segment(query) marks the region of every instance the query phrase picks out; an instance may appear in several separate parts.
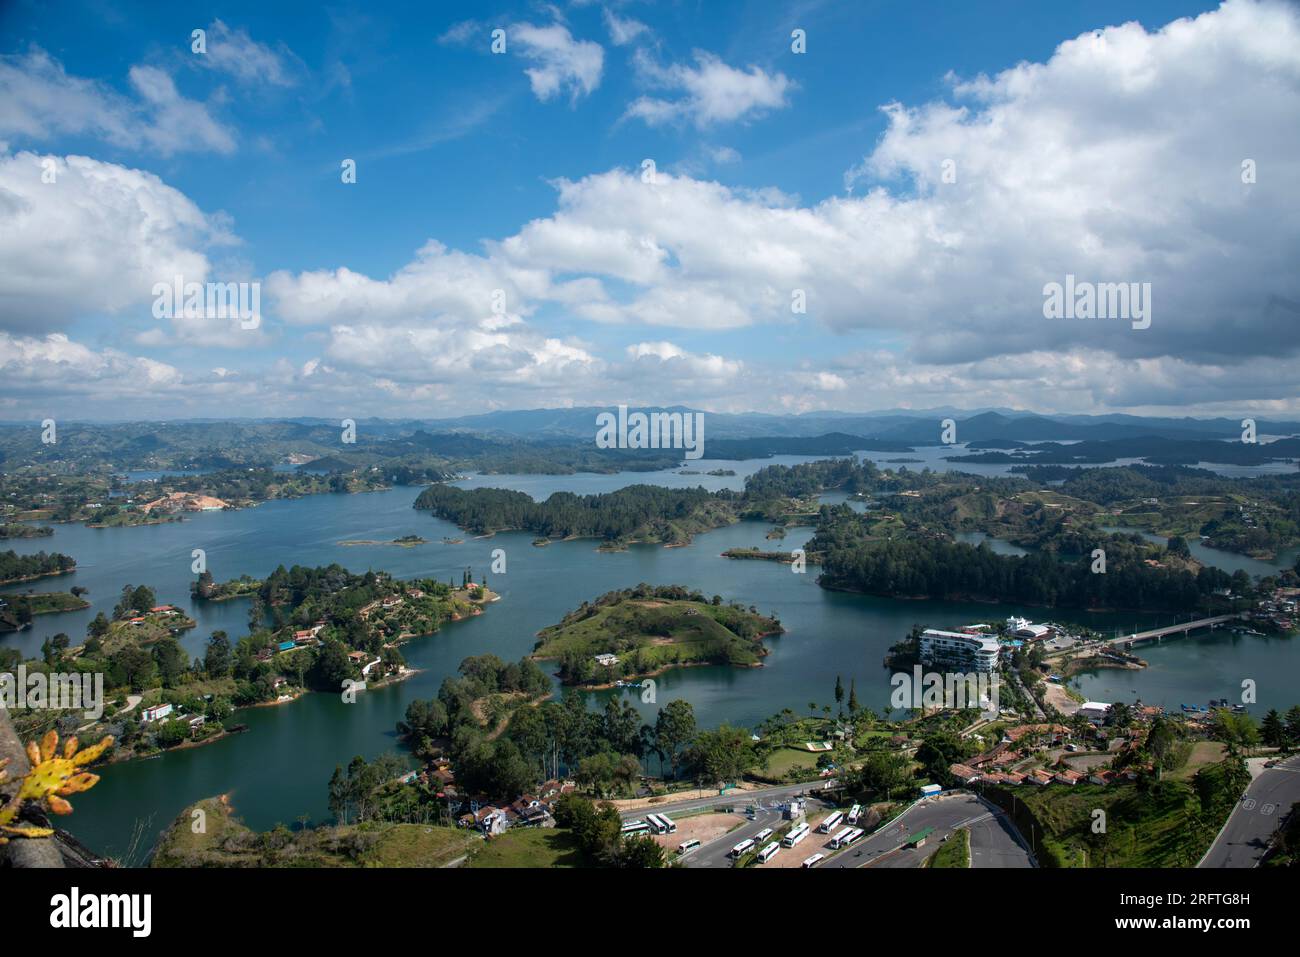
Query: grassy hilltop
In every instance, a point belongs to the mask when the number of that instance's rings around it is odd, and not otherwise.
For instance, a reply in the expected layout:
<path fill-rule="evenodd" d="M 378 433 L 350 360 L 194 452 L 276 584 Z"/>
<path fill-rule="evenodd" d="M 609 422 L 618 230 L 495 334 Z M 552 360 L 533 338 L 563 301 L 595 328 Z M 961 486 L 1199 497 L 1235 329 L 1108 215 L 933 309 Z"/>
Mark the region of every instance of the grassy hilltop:
<path fill-rule="evenodd" d="M 780 621 L 735 604 L 724 604 L 719 596 L 709 600 L 680 586 L 641 587 L 608 593 L 568 614 L 562 621 L 539 632 L 533 658 L 559 660 L 561 679 L 570 684 L 597 684 L 622 678 L 652 674 L 669 667 L 698 664 L 757 665 L 767 653 L 761 638 L 782 632 Z M 619 661 L 610 667 L 597 663 L 594 656 L 613 653 Z"/>

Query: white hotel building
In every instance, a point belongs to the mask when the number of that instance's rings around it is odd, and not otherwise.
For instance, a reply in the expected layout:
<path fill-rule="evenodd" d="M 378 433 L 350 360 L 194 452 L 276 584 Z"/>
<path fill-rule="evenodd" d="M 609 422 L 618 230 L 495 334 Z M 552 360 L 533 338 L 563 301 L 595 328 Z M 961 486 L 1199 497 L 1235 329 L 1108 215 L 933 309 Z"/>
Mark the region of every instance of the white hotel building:
<path fill-rule="evenodd" d="M 954 666 L 965 670 L 989 674 L 996 670 L 1001 647 L 996 639 L 982 635 L 927 629 L 922 632 L 919 641 L 919 651 L 921 659 L 925 664 Z"/>

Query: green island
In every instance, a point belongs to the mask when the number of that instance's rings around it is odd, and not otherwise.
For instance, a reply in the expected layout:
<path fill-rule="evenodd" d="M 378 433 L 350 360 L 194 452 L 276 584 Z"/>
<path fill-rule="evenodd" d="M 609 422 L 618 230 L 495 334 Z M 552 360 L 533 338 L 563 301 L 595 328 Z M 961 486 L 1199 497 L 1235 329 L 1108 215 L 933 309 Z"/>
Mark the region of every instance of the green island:
<path fill-rule="evenodd" d="M 427 544 L 427 540 L 414 534 L 400 537 L 389 541 L 367 540 L 345 540 L 337 543 L 342 546 L 372 546 L 389 545 L 403 547 L 414 547 L 420 545 Z"/>
<path fill-rule="evenodd" d="M 33 525 L 22 522 L 0 522 L 0 540 L 15 539 L 24 539 L 42 537 L 51 537 L 54 531 L 52 527 Z"/>
<path fill-rule="evenodd" d="M 372 687 L 411 675 L 398 648 L 405 642 L 437 631 L 446 624 L 478 615 L 498 597 L 466 568 L 459 584 L 428 579 L 401 582 L 384 573 L 355 574 L 333 564 L 322 568 L 280 567 L 263 580 L 244 579 L 210 586 L 216 596 L 248 598 L 250 634 L 233 643 L 224 631 L 212 632 L 202 657 L 193 661 L 175 637 L 197 623 L 171 604 L 161 604 L 150 587 L 126 585 L 111 617 L 100 612 L 88 625 L 86 641 L 74 646 L 66 634 L 45 642 L 42 658 L 24 660 L 15 649 L 0 649 L 0 671 L 13 671 L 22 663 L 29 674 L 73 671 L 103 674 L 106 705 L 102 719 L 83 729 L 86 736 L 112 734 L 116 741 L 106 760 L 119 761 L 212 741 L 244 728 L 234 720 L 236 708 L 289 701 L 306 690 L 339 693 L 346 681 L 363 681 Z M 15 713 L 15 726 L 23 735 L 40 736 L 67 713 L 54 708 Z M 199 590 L 209 576 L 205 573 L 194 585 Z"/>
<path fill-rule="evenodd" d="M 0 584 L 8 584 L 33 580 L 43 577 L 61 575 L 75 571 L 77 561 L 69 556 L 59 553 L 47 553 L 43 551 L 27 555 L 19 555 L 13 550 L 0 552 Z"/>
<path fill-rule="evenodd" d="M 560 679 L 567 684 L 590 686 L 611 683 L 622 679 L 652 675 L 672 667 L 707 664 L 753 667 L 768 653 L 761 639 L 783 631 L 778 620 L 737 604 L 724 604 L 720 596 L 708 599 L 681 586 L 640 586 L 607 593 L 566 615 L 562 621 L 539 632 L 533 659 L 558 661 Z"/>
<path fill-rule="evenodd" d="M 69 592 L 30 592 L 23 594 L 7 595 L 0 598 L 0 631 L 9 631 L 21 629 L 31 622 L 34 616 L 44 614 L 54 614 L 87 608 L 90 603 L 77 594 Z"/>

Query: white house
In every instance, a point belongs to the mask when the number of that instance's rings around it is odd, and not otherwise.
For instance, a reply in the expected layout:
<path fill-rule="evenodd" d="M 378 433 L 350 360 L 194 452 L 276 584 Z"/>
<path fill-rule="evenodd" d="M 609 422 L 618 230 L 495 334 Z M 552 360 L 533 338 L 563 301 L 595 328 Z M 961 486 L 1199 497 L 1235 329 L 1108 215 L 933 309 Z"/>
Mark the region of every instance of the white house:
<path fill-rule="evenodd" d="M 170 715 L 174 709 L 171 703 L 165 703 L 143 709 L 141 713 L 141 719 L 142 723 L 148 723 L 160 720 Z"/>

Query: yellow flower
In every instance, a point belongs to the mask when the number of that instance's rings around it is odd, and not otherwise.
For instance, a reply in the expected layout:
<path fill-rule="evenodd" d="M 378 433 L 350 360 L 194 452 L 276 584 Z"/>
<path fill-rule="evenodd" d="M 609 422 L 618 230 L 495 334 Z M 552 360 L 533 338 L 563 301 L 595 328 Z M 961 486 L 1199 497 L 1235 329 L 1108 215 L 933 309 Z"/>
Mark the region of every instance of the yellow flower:
<path fill-rule="evenodd" d="M 27 753 L 33 768 L 21 780 L 17 791 L 10 800 L 0 807 L 0 843 L 5 843 L 7 835 L 26 837 L 47 837 L 53 833 L 52 829 L 12 824 L 24 803 L 29 802 L 42 806 L 52 813 L 62 815 L 71 813 L 72 806 L 64 796 L 89 790 L 99 780 L 99 776 L 79 769 L 100 757 L 114 743 L 111 736 L 105 737 L 97 744 L 78 753 L 78 740 L 75 736 L 66 740 L 59 755 L 57 732 L 50 730 L 38 745 L 34 742 L 28 744 Z M 9 778 L 3 767 L 9 763 L 0 761 L 0 785 Z"/>

